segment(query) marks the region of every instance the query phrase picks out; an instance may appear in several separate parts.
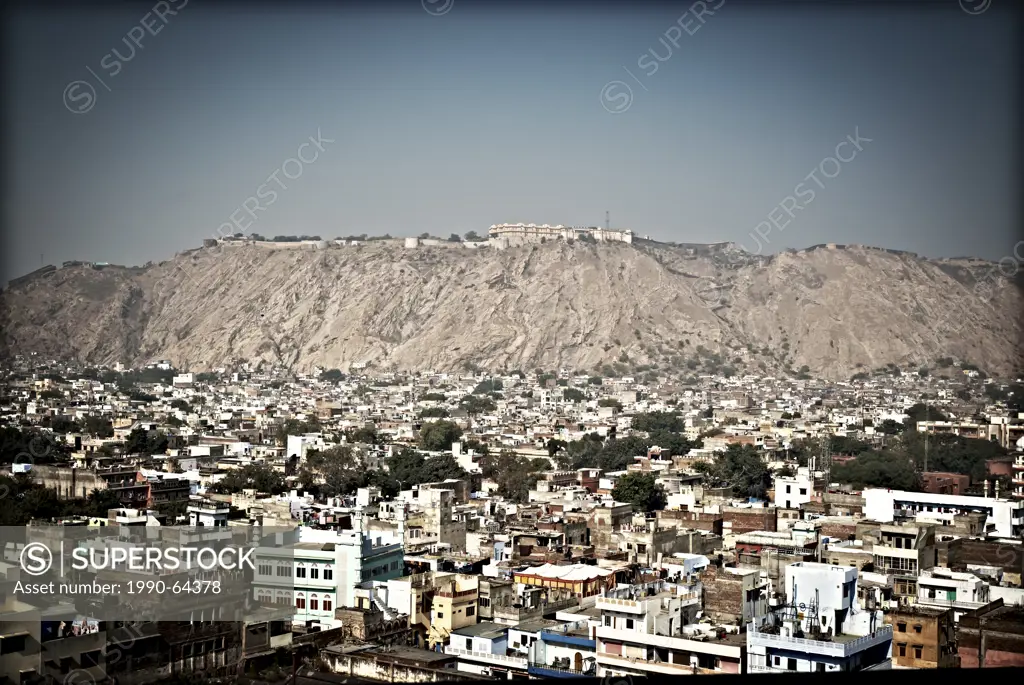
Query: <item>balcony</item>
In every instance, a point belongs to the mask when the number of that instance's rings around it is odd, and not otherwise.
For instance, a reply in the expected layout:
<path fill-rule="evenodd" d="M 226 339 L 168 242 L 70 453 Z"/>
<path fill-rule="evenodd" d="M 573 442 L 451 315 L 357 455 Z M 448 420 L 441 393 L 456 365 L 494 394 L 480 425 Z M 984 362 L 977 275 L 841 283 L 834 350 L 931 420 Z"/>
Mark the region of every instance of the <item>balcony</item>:
<path fill-rule="evenodd" d="M 724 674 L 724 672 L 711 669 L 696 667 L 688 664 L 653 661 L 631 657 L 625 657 L 603 653 L 599 653 L 596 658 L 599 664 L 614 669 L 623 667 L 640 671 L 647 674 L 684 675 L 705 675 Z"/>
<path fill-rule="evenodd" d="M 495 654 L 484 652 L 480 652 L 445 646 L 445 653 L 449 655 L 459 656 L 460 660 L 469 661 L 503 667 L 519 669 L 525 671 L 528 667 L 528 659 L 525 657 L 513 657 L 499 654 Z"/>
<path fill-rule="evenodd" d="M 856 653 L 877 645 L 892 640 L 893 632 L 892 626 L 882 626 L 870 635 L 859 637 L 840 635 L 828 641 L 791 637 L 761 632 L 757 632 L 753 624 L 749 624 L 747 637 L 749 647 L 760 646 L 778 649 L 793 649 L 799 646 L 799 651 L 836 658 L 847 658 Z"/>
<path fill-rule="evenodd" d="M 558 668 L 548 665 L 531 663 L 528 667 L 528 671 L 529 675 L 537 676 L 543 678 L 582 678 L 586 677 L 593 678 L 596 674 L 596 670 L 586 671 L 581 671 L 570 669 Z"/>
<path fill-rule="evenodd" d="M 596 640 L 580 635 L 573 635 L 560 631 L 542 630 L 541 634 L 541 638 L 545 643 L 562 645 L 572 647 L 577 647 L 592 650 L 596 649 Z"/>

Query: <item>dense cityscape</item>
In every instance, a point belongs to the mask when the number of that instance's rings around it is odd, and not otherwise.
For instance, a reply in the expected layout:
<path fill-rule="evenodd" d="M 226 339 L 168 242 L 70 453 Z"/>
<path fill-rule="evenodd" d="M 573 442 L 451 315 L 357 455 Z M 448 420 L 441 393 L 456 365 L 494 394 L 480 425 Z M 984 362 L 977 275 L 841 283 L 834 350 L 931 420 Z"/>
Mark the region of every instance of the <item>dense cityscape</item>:
<path fill-rule="evenodd" d="M 226 620 L 215 604 L 199 621 L 114 621 L 90 615 L 80 602 L 33 604 L 20 543 L 6 541 L 0 576 L 4 587 L 3 674 L 13 682 L 147 682 L 190 675 L 273 682 L 341 677 L 389 681 L 843 671 L 1024 665 L 1024 422 L 1018 381 L 988 378 L 983 370 L 948 358 L 909 372 L 890 366 L 834 383 L 804 378 L 704 375 L 674 378 L 656 372 L 614 377 L 563 369 L 373 375 L 370 369 L 320 369 L 308 376 L 247 364 L 193 374 L 160 360 L 139 369 L 85 367 L 19 356 L 4 377 L 0 519 L 23 530 L 112 531 L 122 541 L 158 528 L 218 531 L 295 530 L 295 549 L 285 556 L 264 550 L 235 600 L 247 607 L 245 617 Z M 95 576 L 105 582 L 122 571 L 112 568 Z"/>

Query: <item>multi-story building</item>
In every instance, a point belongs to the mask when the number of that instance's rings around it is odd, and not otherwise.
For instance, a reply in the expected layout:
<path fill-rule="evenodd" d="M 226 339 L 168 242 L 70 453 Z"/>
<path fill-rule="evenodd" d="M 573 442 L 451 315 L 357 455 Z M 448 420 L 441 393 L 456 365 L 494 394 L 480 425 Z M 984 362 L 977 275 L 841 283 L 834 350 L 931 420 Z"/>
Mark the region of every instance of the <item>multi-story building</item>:
<path fill-rule="evenodd" d="M 885 615 L 885 623 L 894 627 L 892 660 L 894 666 L 910 668 L 955 668 L 959 666 L 955 637 L 955 624 L 951 610 L 918 606 L 902 607 Z"/>
<path fill-rule="evenodd" d="M 527 240 L 554 239 L 560 238 L 569 240 L 589 237 L 602 242 L 616 242 L 633 243 L 633 232 L 629 230 L 609 230 L 596 227 L 568 226 L 559 225 L 555 226 L 518 223 L 516 224 L 497 224 L 490 227 L 489 234 L 492 239 L 523 239 Z"/>
<path fill-rule="evenodd" d="M 479 577 L 475 576 L 458 574 L 445 579 L 439 584 L 433 596 L 430 618 L 429 644 L 431 648 L 447 643 L 452 632 L 458 629 L 476 624 L 478 620 L 477 610 L 478 606 Z"/>
<path fill-rule="evenodd" d="M 530 675 L 545 678 L 555 678 L 595 676 L 597 672 L 596 651 L 596 626 L 587 620 L 579 620 L 568 623 L 556 623 L 540 628 L 536 640 L 532 640 L 527 648 L 530 664 L 528 670 Z"/>
<path fill-rule="evenodd" d="M 892 627 L 884 625 L 881 611 L 861 610 L 857 601 L 858 572 L 855 568 L 801 561 L 786 567 L 785 584 L 788 605 L 779 608 L 762 627 L 750 623 L 747 630 L 748 670 L 756 673 L 857 671 L 872 668 L 891 667 Z"/>
<path fill-rule="evenodd" d="M 970 612 L 959 619 L 958 630 L 958 653 L 963 668 L 985 668 L 1018 667 L 1024 666 L 1024 608 L 1017 606 L 1005 606 L 999 601 L 983 608 Z"/>
<path fill-rule="evenodd" d="M 1019 453 L 1014 456 L 1012 482 L 1012 495 L 1014 499 L 1019 501 L 1024 500 L 1024 453 Z"/>
<path fill-rule="evenodd" d="M 269 604 L 291 604 L 294 608 L 293 622 L 311 628 L 317 626 L 324 628 L 338 627 L 334 612 L 336 608 L 356 607 L 356 587 L 368 581 L 384 581 L 401 576 L 404 572 L 404 551 L 401 543 L 379 537 L 372 537 L 358 530 L 347 533 L 300 527 L 298 542 L 277 548 L 261 546 L 255 554 L 256 570 L 253 583 L 253 595 L 257 601 Z"/>
<path fill-rule="evenodd" d="M 915 518 L 920 521 L 936 521 L 949 524 L 957 517 L 972 512 L 984 513 L 987 517 L 986 525 L 988 533 L 996 537 L 1019 538 L 1024 532 L 1024 502 L 1004 499 L 924 493 L 870 488 L 863 491 L 865 516 L 872 520 L 882 522 L 893 522 L 897 516 Z"/>
<path fill-rule="evenodd" d="M 814 479 L 808 467 L 799 467 L 794 476 L 776 476 L 772 503 L 779 507 L 790 509 L 798 509 L 802 505 L 812 501 L 814 494 Z"/>
<path fill-rule="evenodd" d="M 918 579 L 918 589 L 916 600 L 918 605 L 952 609 L 954 618 L 958 620 L 963 614 L 982 607 L 990 601 L 990 585 L 971 573 L 951 571 L 942 567 L 923 572 Z"/>
<path fill-rule="evenodd" d="M 917 594 L 917 579 L 919 572 L 936 567 L 938 559 L 935 538 L 935 525 L 922 524 L 914 525 L 901 525 L 893 523 L 879 523 L 871 521 L 864 521 L 857 524 L 857 537 L 872 554 L 874 572 L 892 576 L 893 580 L 893 588 L 896 595 L 913 596 Z"/>
<path fill-rule="evenodd" d="M 485 676 L 510 678 L 515 677 L 526 677 L 529 665 L 528 656 L 509 655 L 508 642 L 508 627 L 493 623 L 486 622 L 460 628 L 452 632 L 450 642 L 443 650 L 446 655 L 458 656 L 458 670 Z"/>
<path fill-rule="evenodd" d="M 700 595 L 696 588 L 659 582 L 650 585 L 629 587 L 610 592 L 596 599 L 595 608 L 601 612 L 601 621 L 595 630 L 598 676 L 613 675 L 645 676 L 660 675 L 682 675 L 694 673 L 741 673 L 745 654 L 744 642 L 735 628 L 731 631 L 693 624 L 700 607 Z"/>

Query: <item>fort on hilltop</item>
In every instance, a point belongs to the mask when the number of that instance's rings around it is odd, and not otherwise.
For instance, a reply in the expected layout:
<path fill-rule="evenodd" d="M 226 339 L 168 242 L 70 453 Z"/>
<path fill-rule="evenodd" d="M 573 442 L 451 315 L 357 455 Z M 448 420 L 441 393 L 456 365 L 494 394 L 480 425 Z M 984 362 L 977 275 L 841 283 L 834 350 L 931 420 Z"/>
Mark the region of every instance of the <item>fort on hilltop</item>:
<path fill-rule="evenodd" d="M 489 237 L 496 243 L 540 242 L 548 239 L 581 240 L 592 239 L 599 242 L 619 242 L 632 244 L 634 237 L 632 230 L 614 230 L 595 227 L 569 226 L 558 225 L 554 226 L 546 224 L 541 225 L 533 224 L 515 223 L 517 224 L 500 224 L 492 225 L 489 230 Z"/>

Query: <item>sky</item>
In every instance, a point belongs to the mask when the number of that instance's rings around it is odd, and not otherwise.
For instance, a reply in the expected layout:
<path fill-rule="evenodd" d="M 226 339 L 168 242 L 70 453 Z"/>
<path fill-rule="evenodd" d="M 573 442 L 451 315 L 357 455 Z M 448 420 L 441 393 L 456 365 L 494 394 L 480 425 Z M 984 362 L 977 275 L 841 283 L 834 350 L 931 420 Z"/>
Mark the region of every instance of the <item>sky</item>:
<path fill-rule="evenodd" d="M 1017 185 L 1015 18 L 1008 3 L 981 0 L 833 7 L 713 0 L 702 3 L 496 3 L 466 0 L 396 0 L 378 3 L 254 5 L 171 0 L 103 7 L 13 10 L 6 21 L 3 234 L 0 281 L 72 259 L 133 265 L 166 259 L 221 233 L 340 236 L 484 233 L 493 223 L 605 224 L 668 242 L 733 242 L 763 254 L 829 242 L 865 244 L 907 250 L 931 257 L 976 256 L 995 260 L 1013 253 L 1018 224 Z"/>

